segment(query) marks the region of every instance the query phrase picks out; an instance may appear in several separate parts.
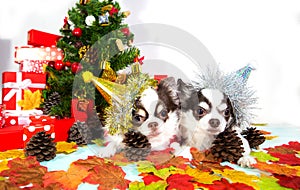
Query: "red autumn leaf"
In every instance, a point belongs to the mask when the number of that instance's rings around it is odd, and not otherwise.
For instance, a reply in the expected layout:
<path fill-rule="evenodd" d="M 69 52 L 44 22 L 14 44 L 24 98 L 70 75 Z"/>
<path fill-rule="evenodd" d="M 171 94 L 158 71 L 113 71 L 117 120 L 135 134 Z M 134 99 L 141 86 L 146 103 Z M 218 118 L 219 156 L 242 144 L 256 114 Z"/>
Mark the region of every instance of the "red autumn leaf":
<path fill-rule="evenodd" d="M 266 148 L 264 149 L 268 151 L 268 153 L 274 153 L 289 154 L 293 154 L 297 153 L 293 150 L 286 147 L 281 146 L 277 146 L 273 148 Z"/>
<path fill-rule="evenodd" d="M 185 169 L 187 166 L 187 164 L 185 163 L 189 162 L 189 159 L 185 158 L 181 157 L 183 156 L 179 156 L 177 157 L 173 157 L 169 160 L 164 163 L 157 165 L 156 166 L 157 169 L 168 168 L 171 166 L 173 166 L 181 169 Z"/>
<path fill-rule="evenodd" d="M 295 189 L 300 189 L 300 177 L 297 176 L 289 177 L 282 175 L 275 175 L 273 176 L 280 180 L 276 182 L 284 187 L 291 188 L 297 190 Z"/>
<path fill-rule="evenodd" d="M 293 166 L 295 166 L 300 165 L 300 158 L 296 157 L 295 154 L 289 154 L 273 153 L 271 152 L 270 154 L 274 157 L 279 158 L 279 161 L 276 161 L 276 163 L 283 164 L 287 164 Z"/>
<path fill-rule="evenodd" d="M 194 190 L 194 186 L 192 182 L 193 177 L 190 176 L 185 174 L 183 175 L 179 174 L 175 174 L 170 176 L 167 178 L 167 183 L 169 184 L 167 188 L 167 190 L 174 190 L 172 189 L 181 190 Z"/>
<path fill-rule="evenodd" d="M 67 172 L 62 170 L 60 171 L 54 171 L 46 173 L 44 177 L 43 176 L 44 182 L 44 186 L 46 187 L 51 186 L 54 184 L 58 184 L 62 186 L 62 189 L 67 190 L 76 190 L 80 184 L 81 184 L 83 179 L 89 174 L 88 171 L 81 169 L 83 168 L 79 166 L 74 164 L 71 164 Z"/>
<path fill-rule="evenodd" d="M 43 177 L 47 171 L 47 167 L 41 166 L 39 162 L 34 158 L 36 157 L 28 157 L 24 159 L 18 158 L 8 161 L 8 165 L 9 169 L 1 172 L 0 175 L 4 177 L 9 177 L 9 180 L 13 183 L 21 186 L 22 185 L 28 185 L 30 182 L 31 184 L 41 186 L 43 183 Z"/>
<path fill-rule="evenodd" d="M 282 145 L 282 146 L 287 148 L 292 149 L 296 151 L 300 151 L 300 143 L 296 141 L 290 141 L 287 146 L 286 144 Z"/>
<path fill-rule="evenodd" d="M 258 162 L 252 166 L 262 171 L 266 171 L 275 174 L 290 176 L 293 176 L 297 174 L 297 170 L 296 169 L 287 167 L 283 165 L 275 164 L 270 164 L 263 162 Z"/>
<path fill-rule="evenodd" d="M 99 166 L 94 167 L 90 174 L 82 181 L 92 184 L 100 184 L 98 188 L 100 190 L 112 189 L 117 188 L 122 190 L 123 189 L 125 190 L 128 186 L 130 181 L 124 179 L 126 174 L 125 173 L 120 167 L 116 166 L 111 163 L 106 163 L 105 165 Z"/>
<path fill-rule="evenodd" d="M 156 182 L 161 180 L 163 179 L 155 175 L 145 175 L 147 176 L 143 177 L 143 182 L 144 180 L 145 185 L 148 185 L 152 183 L 152 182 Z"/>
<path fill-rule="evenodd" d="M 221 180 L 215 181 L 214 180 L 213 184 L 204 184 L 198 183 L 199 187 L 204 187 L 209 189 L 210 190 L 241 190 L 254 190 L 254 188 L 245 184 L 241 183 L 229 183 L 226 179 L 222 178 Z"/>

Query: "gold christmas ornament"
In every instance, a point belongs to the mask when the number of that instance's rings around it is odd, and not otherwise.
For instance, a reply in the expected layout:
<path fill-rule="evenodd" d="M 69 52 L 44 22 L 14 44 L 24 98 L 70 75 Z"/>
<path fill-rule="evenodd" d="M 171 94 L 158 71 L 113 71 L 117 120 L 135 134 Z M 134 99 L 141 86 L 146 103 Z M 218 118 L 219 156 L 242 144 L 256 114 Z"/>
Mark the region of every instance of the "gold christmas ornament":
<path fill-rule="evenodd" d="M 117 39 L 115 42 L 119 51 L 124 51 L 125 47 L 124 49 L 124 45 L 121 39 Z"/>
<path fill-rule="evenodd" d="M 113 5 L 107 5 L 101 8 L 101 10 L 102 12 L 109 11 L 112 9 Z"/>
<path fill-rule="evenodd" d="M 126 18 L 132 13 L 129 11 L 125 11 L 121 14 Z"/>
<path fill-rule="evenodd" d="M 101 76 L 101 78 L 111 81 L 115 81 L 117 77 L 115 71 L 110 67 L 110 63 L 108 62 L 106 62 L 104 71 L 103 72 Z"/>
<path fill-rule="evenodd" d="M 90 0 L 81 0 L 78 2 L 82 5 L 86 5 Z"/>
<path fill-rule="evenodd" d="M 87 51 L 88 51 L 89 47 L 89 45 L 87 46 L 82 46 L 79 50 L 78 55 L 79 53 L 79 58 L 82 59 Z"/>

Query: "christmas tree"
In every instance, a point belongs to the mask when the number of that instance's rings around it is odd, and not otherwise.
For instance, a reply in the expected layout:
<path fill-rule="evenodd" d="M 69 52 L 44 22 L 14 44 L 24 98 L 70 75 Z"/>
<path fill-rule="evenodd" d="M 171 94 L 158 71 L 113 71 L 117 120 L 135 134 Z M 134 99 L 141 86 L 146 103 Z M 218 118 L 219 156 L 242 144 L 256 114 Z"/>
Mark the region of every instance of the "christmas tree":
<path fill-rule="evenodd" d="M 68 16 L 64 18 L 64 23 L 60 31 L 62 36 L 57 43 L 57 47 L 62 49 L 64 53 L 64 57 L 63 61 L 50 62 L 46 69 L 48 76 L 47 82 L 48 88 L 44 91 L 43 96 L 46 101 L 54 92 L 60 94 L 60 103 L 56 105 L 51 103 L 47 105 L 55 105 L 49 108 L 44 108 L 50 111 L 50 115 L 54 115 L 63 117 L 67 117 L 71 115 L 71 102 L 72 98 L 85 99 L 91 99 L 95 101 L 97 112 L 102 112 L 109 104 L 95 88 L 93 84 L 89 83 L 84 83 L 82 78 L 81 73 L 85 71 L 90 71 L 96 76 L 114 82 L 117 76 L 117 71 L 125 68 L 134 62 L 139 57 L 139 50 L 132 46 L 133 39 L 133 35 L 130 31 L 127 24 L 123 24 L 123 20 L 131 13 L 128 11 L 121 12 L 121 8 L 118 2 L 111 0 L 97 1 L 99 0 L 80 0 L 74 7 L 68 10 Z"/>

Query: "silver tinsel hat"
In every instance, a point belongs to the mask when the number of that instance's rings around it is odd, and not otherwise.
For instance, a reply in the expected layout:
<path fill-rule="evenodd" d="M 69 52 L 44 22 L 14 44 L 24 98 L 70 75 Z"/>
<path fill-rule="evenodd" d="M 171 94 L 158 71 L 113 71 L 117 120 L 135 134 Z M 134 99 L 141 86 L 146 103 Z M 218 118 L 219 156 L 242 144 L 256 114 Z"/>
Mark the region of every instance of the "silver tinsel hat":
<path fill-rule="evenodd" d="M 243 129 L 249 127 L 254 116 L 253 111 L 256 107 L 254 107 L 257 102 L 257 97 L 255 97 L 255 91 L 250 88 L 247 84 L 247 81 L 251 72 L 255 68 L 249 64 L 244 67 L 234 72 L 229 73 L 225 74 L 221 72 L 218 66 L 208 69 L 204 72 L 198 76 L 196 81 L 193 81 L 193 84 L 196 89 L 208 88 L 220 90 L 222 92 L 227 95 L 233 107 L 234 114 L 236 118 L 237 125 Z"/>

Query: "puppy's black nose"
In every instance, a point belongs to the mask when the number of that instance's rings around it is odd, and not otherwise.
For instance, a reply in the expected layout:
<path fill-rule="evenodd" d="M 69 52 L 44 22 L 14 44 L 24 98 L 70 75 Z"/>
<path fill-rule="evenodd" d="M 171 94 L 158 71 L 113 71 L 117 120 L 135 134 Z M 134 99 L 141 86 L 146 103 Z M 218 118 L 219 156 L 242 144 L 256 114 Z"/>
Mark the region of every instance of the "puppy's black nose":
<path fill-rule="evenodd" d="M 218 119 L 210 119 L 209 122 L 210 126 L 214 128 L 217 128 L 220 124 L 220 120 Z"/>
<path fill-rule="evenodd" d="M 149 128 L 153 130 L 155 130 L 157 128 L 158 124 L 157 122 L 150 122 L 148 125 Z"/>

